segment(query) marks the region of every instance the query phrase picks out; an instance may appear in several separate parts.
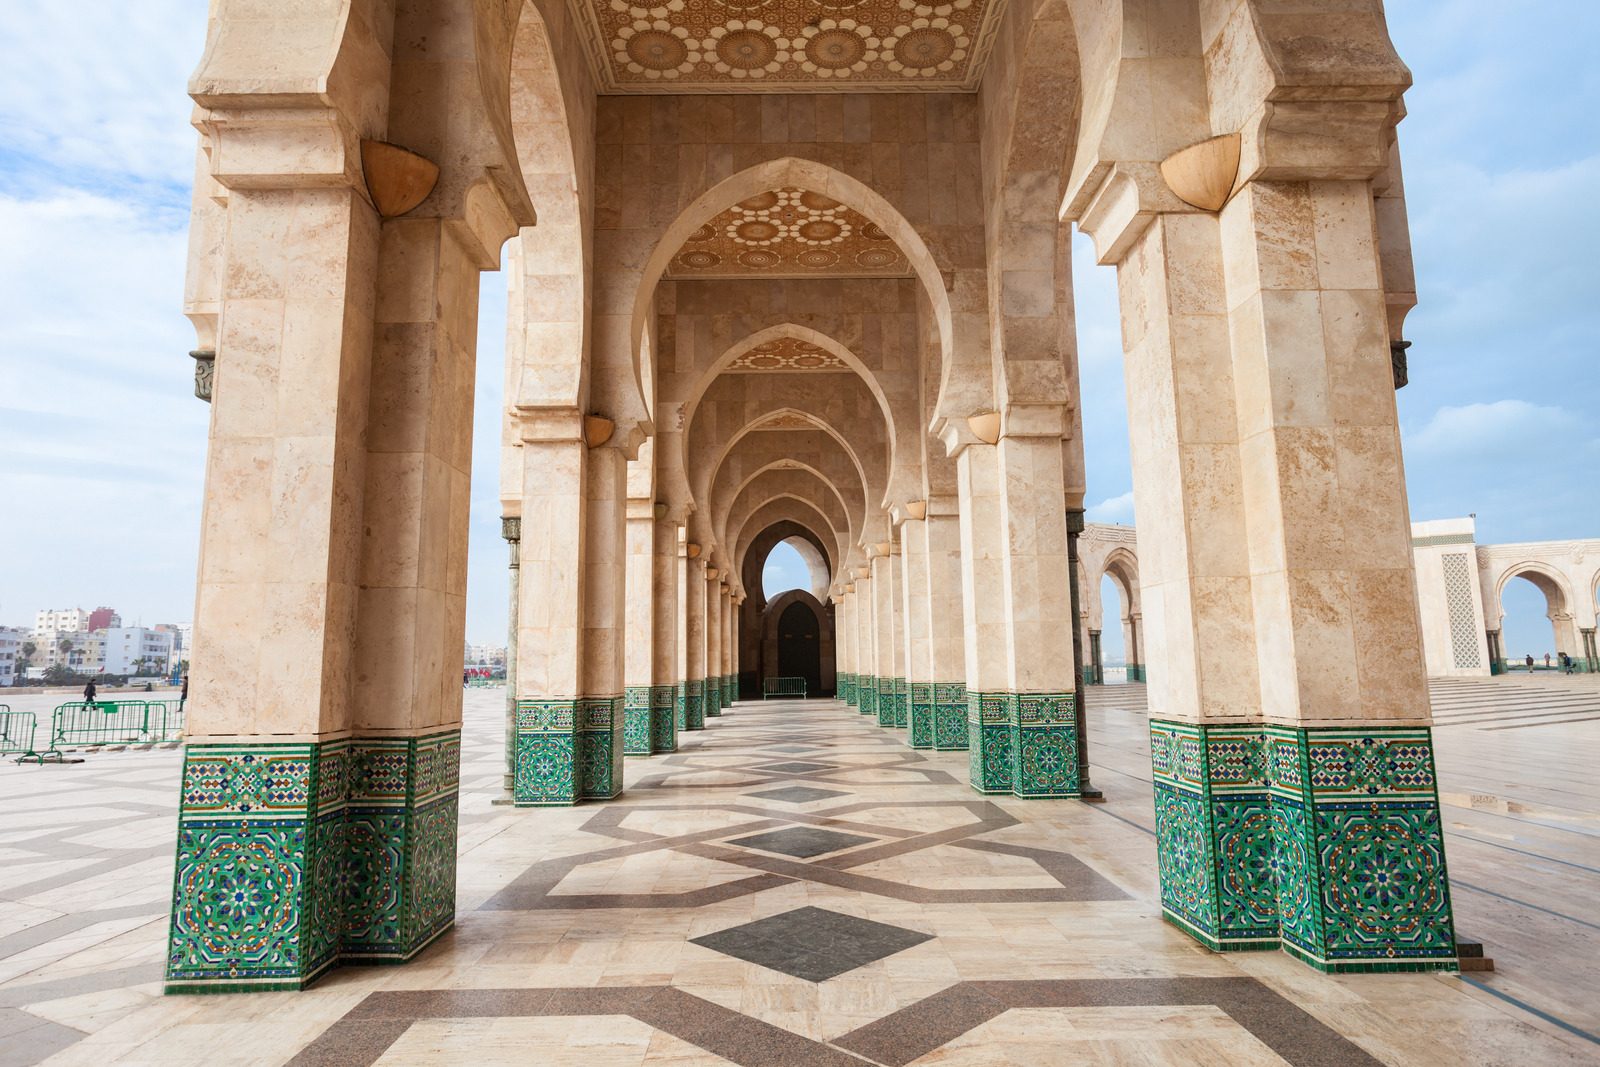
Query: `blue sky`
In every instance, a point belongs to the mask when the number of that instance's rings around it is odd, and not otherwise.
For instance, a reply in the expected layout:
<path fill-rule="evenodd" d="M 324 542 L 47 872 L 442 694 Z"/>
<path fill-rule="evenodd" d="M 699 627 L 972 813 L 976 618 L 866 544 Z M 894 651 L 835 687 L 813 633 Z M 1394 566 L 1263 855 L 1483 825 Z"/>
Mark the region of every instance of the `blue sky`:
<path fill-rule="evenodd" d="M 14 5 L 0 43 L 0 391 L 0 623 L 27 623 L 40 607 L 109 604 L 146 623 L 191 618 L 208 408 L 191 396 L 193 334 L 181 314 L 185 229 L 195 143 L 183 86 L 201 51 L 206 0 L 140 0 L 138 6 L 103 4 L 103 18 L 72 5 Z M 1590 53 L 1600 34 L 1600 5 L 1584 0 L 1508 4 L 1500 0 L 1392 0 L 1389 20 L 1397 46 L 1417 77 L 1401 132 L 1421 304 L 1410 317 L 1411 383 L 1399 396 L 1412 514 L 1420 519 L 1477 513 L 1481 542 L 1600 536 L 1593 471 L 1600 460 L 1600 378 L 1594 372 L 1600 328 L 1600 277 L 1593 249 L 1600 235 L 1600 129 L 1590 109 L 1600 95 L 1600 68 Z M 1076 270 L 1091 518 L 1133 522 L 1114 282 L 1079 247 Z M 484 277 L 467 634 L 474 643 L 503 635 L 504 548 L 498 537 L 495 467 L 505 298 L 503 278 Z M 1538 595 L 1513 600 L 1506 647 L 1542 653 L 1549 642 Z"/>

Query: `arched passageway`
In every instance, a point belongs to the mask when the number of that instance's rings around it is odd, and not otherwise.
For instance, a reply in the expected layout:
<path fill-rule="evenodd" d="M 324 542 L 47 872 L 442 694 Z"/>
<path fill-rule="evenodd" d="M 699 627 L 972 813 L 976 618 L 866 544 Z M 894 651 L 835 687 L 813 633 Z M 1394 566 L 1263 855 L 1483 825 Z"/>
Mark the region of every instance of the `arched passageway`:
<path fill-rule="evenodd" d="M 1374 5 L 1327 5 L 1285 16 L 1264 0 L 1218 5 L 1072 0 L 975 3 L 932 16 L 885 8 L 880 28 L 807 8 L 787 27 L 692 0 L 637 18 L 597 3 L 423 0 L 386 20 L 218 4 L 195 96 L 204 140 L 187 308 L 216 361 L 186 796 L 168 979 L 171 989 L 298 988 L 343 959 L 408 960 L 452 924 L 462 706 L 453 668 L 462 648 L 477 278 L 513 239 L 500 494 L 513 572 L 504 801 L 521 809 L 601 803 L 622 795 L 628 763 L 677 754 L 760 689 L 770 619 L 775 670 L 816 621 L 818 684 L 861 712 L 854 724 L 921 752 L 962 751 L 972 794 L 1044 802 L 1094 796 L 1073 627 L 1122 625 L 1128 655 L 1149 666 L 1156 849 L 1165 917 L 1212 949 L 1280 947 L 1322 970 L 1450 968 L 1454 961 L 1391 368 L 1414 297 L 1395 127 L 1409 80 Z M 1068 227 L 1083 231 L 1118 278 L 1142 553 L 1080 558 L 1085 479 Z M 239 859 L 281 832 L 305 841 L 267 907 L 272 927 L 302 932 L 266 948 L 196 918 Z M 1405 891 L 1377 893 L 1330 848 L 1305 846 L 1359 797 L 1373 845 L 1404 857 Z M 758 576 L 771 545 L 794 537 L 807 545 L 824 584 L 765 603 Z M 1293 769 L 1339 761 L 1352 744 L 1420 768 L 1401 783 L 1358 767 L 1332 785 Z M 270 802 L 240 801 L 262 761 L 285 764 Z M 267 31 L 305 46 L 270 58 L 231 45 Z M 1097 615 L 1101 574 L 1118 584 L 1118 619 Z"/>
<path fill-rule="evenodd" d="M 803 590 L 792 590 L 767 603 L 762 614 L 760 679 L 763 684 L 769 679 L 784 677 L 805 678 L 807 695 L 815 697 L 832 696 L 835 692 L 835 637 L 832 611 Z"/>

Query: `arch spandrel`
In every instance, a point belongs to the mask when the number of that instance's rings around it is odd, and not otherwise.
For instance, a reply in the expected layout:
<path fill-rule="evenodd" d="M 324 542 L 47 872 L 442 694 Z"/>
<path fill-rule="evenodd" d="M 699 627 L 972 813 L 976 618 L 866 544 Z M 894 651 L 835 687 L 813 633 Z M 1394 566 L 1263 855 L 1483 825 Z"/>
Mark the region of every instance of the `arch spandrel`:
<path fill-rule="evenodd" d="M 730 533 L 734 543 L 733 564 L 736 572 L 744 575 L 757 553 L 764 563 L 765 551 L 778 541 L 791 536 L 803 536 L 821 552 L 830 574 L 836 582 L 843 570 L 838 553 L 838 534 L 819 511 L 810 503 L 790 497 L 784 496 L 770 500 L 751 511 L 741 525 Z"/>
<path fill-rule="evenodd" d="M 784 431 L 780 432 L 752 432 L 740 437 L 719 460 L 708 493 L 706 514 L 720 543 L 728 533 L 725 527 L 727 509 L 741 487 L 760 471 L 780 466 L 799 467 L 815 471 L 833 487 L 844 503 L 851 520 L 853 534 L 869 530 L 870 499 L 859 465 L 838 439 L 824 432 Z"/>
<path fill-rule="evenodd" d="M 910 335 L 871 343 L 862 337 L 853 348 L 842 343 L 827 331 L 787 320 L 752 332 L 726 348 L 708 364 L 680 370 L 669 387 L 671 397 L 682 400 L 683 424 L 692 426 L 699 403 L 721 375 L 756 348 L 789 338 L 821 350 L 859 377 L 877 403 L 885 429 L 884 436 L 888 451 L 887 498 L 908 499 L 916 496 L 918 451 L 913 442 L 920 431 L 918 327 L 914 312 L 908 315 Z M 840 315 L 827 324 L 838 330 L 849 328 L 860 334 L 859 316 Z M 787 372 L 750 375 L 784 389 L 792 377 Z M 680 443 L 687 466 L 688 437 Z"/>
<path fill-rule="evenodd" d="M 827 428 L 844 444 L 859 465 L 869 503 L 880 509 L 886 493 L 888 474 L 887 429 L 875 399 L 860 378 L 852 374 L 797 374 L 789 375 L 720 375 L 702 399 L 688 434 L 688 474 L 697 507 L 710 499 L 710 482 L 728 442 L 755 433 L 787 436 L 788 429 L 754 429 L 782 413 L 795 412 L 814 425 Z M 781 379 L 782 388 L 775 387 L 770 379 Z"/>
<path fill-rule="evenodd" d="M 848 557 L 850 546 L 858 542 L 861 532 L 852 515 L 853 494 L 834 483 L 820 470 L 792 460 L 778 460 L 750 472 L 730 491 L 726 503 L 718 506 L 717 533 L 727 540 L 718 541 L 719 555 L 727 555 L 726 548 L 734 543 L 735 532 L 747 519 L 749 513 L 773 496 L 813 494 L 816 498 L 814 502 L 841 539 L 841 558 Z"/>
<path fill-rule="evenodd" d="M 774 157 L 710 185 L 676 184 L 678 213 L 663 225 L 653 224 L 630 230 L 602 227 L 596 241 L 604 260 L 620 264 L 607 290 L 632 292 L 629 343 L 637 350 L 657 287 L 672 256 L 694 230 L 732 204 L 775 188 L 798 187 L 821 193 L 859 212 L 882 228 L 905 254 L 928 300 L 939 334 L 939 353 L 947 388 L 941 410 L 959 419 L 993 407 L 986 357 L 986 300 L 981 266 L 972 262 L 969 249 L 982 238 L 978 182 L 962 185 L 948 223 L 915 226 L 908 219 L 930 217 L 926 204 L 905 205 L 915 210 L 903 211 L 867 180 L 847 175 L 825 163 L 803 157 L 814 144 L 775 144 L 743 146 L 773 153 Z M 952 146 L 975 180 L 981 169 L 975 142 L 956 141 Z M 615 192 L 619 202 L 648 195 L 658 200 L 664 189 L 641 190 L 622 185 Z M 911 187 L 927 195 L 927 186 L 909 186 L 897 178 L 882 185 L 892 195 L 902 198 Z M 637 218 L 659 218 L 656 202 L 641 203 Z M 671 107 L 658 98 L 649 100 L 648 107 Z"/>

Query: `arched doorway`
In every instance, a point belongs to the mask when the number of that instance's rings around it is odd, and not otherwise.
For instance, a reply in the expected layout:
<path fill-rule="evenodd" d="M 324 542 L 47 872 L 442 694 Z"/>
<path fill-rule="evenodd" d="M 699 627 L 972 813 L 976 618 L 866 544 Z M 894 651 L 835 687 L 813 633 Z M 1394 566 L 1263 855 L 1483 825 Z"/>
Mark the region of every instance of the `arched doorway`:
<path fill-rule="evenodd" d="M 804 603 L 796 601 L 783 610 L 777 624 L 777 647 L 778 677 L 803 677 L 806 681 L 806 692 L 815 696 L 821 692 L 820 625 L 813 611 Z"/>
<path fill-rule="evenodd" d="M 807 696 L 833 696 L 836 686 L 836 638 L 832 608 L 804 590 L 797 589 L 786 592 L 767 603 L 763 611 L 761 623 L 758 694 L 767 679 L 779 677 L 805 677 Z"/>

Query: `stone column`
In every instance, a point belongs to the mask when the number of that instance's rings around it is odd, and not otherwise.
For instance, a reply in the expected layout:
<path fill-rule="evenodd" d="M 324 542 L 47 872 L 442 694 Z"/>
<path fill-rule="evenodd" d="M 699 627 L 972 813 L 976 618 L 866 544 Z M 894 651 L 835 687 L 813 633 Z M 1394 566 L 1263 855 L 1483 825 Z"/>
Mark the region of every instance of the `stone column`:
<path fill-rule="evenodd" d="M 1216 215 L 1159 213 L 1134 236 L 1097 245 L 1125 251 L 1119 266 L 1130 409 L 1144 413 L 1130 429 L 1140 531 L 1142 616 L 1149 631 L 1151 729 L 1163 911 L 1168 919 L 1214 949 L 1279 947 L 1323 970 L 1423 970 L 1455 967 L 1455 947 L 1433 765 L 1428 706 L 1371 189 L 1365 182 L 1251 182 Z"/>
<path fill-rule="evenodd" d="M 1085 704 L 1082 635 L 1082 627 L 1074 625 L 1072 629 L 1072 648 L 1074 692 L 1074 720 L 1077 733 L 1077 761 L 1080 797 L 1093 801 L 1103 800 L 1103 794 L 1092 786 L 1089 766 L 1087 717 Z M 1066 515 L 1067 525 L 1068 566 L 1072 614 L 1075 624 L 1084 617 L 1085 590 L 1082 586 L 1082 576 L 1078 553 L 1078 540 L 1085 527 L 1084 512 L 1082 508 L 1069 508 Z M 1095 660 L 1098 669 L 1099 651 L 1096 643 Z"/>
<path fill-rule="evenodd" d="M 725 587 L 723 607 L 724 630 L 723 634 L 724 666 L 726 681 L 726 704 L 730 706 L 738 699 L 738 670 L 737 657 L 738 647 L 736 622 L 738 617 L 736 601 L 732 590 Z"/>
<path fill-rule="evenodd" d="M 1061 441 L 1063 422 L 1059 409 L 1014 407 L 1004 414 L 998 444 L 968 443 L 958 454 L 971 782 L 981 793 L 1009 792 L 1020 797 L 1065 797 L 1078 795 L 1077 738 L 1071 646 L 1072 607 L 1067 597 L 1046 595 L 1041 591 L 1069 589 Z"/>
<path fill-rule="evenodd" d="M 277 126 L 210 131 L 255 166 L 285 167 L 277 189 L 253 173 L 237 184 L 220 149 L 212 155 L 215 179 L 228 189 L 219 300 L 223 307 L 212 393 L 189 697 L 166 991 L 208 992 L 303 988 L 337 961 L 344 932 L 338 882 L 325 876 L 343 863 L 344 790 L 319 793 L 319 774 L 341 783 L 350 763 L 356 616 L 361 586 L 363 482 L 380 221 L 359 188 L 359 163 L 334 158 L 320 174 L 301 174 L 298 160 L 274 159 L 277 133 L 293 139 L 286 112 Z M 210 917 L 210 902 L 237 888 L 261 901 L 251 918 L 230 910 Z M 349 121 L 320 109 L 307 114 L 306 137 L 315 145 Z M 453 910 L 453 878 L 440 910 Z"/>
<path fill-rule="evenodd" d="M 1146 676 L 1142 651 L 1141 618 L 1139 612 L 1129 612 L 1124 624 L 1124 635 L 1127 665 L 1127 682 L 1142 682 L 1146 680 Z"/>
<path fill-rule="evenodd" d="M 920 501 L 908 506 L 900 526 L 901 560 L 900 576 L 903 662 L 905 666 L 907 695 L 905 701 L 909 742 L 913 748 L 932 749 L 933 743 L 935 700 L 929 616 L 928 553 L 926 502 Z"/>
<path fill-rule="evenodd" d="M 860 623 L 857 630 L 858 661 L 863 669 L 857 678 L 858 711 L 876 720 L 878 713 L 878 694 L 879 684 L 875 649 L 877 624 L 874 591 L 870 565 L 855 567 L 856 594 L 860 608 Z"/>
<path fill-rule="evenodd" d="M 506 651 L 505 738 L 505 765 L 502 802 L 514 803 L 515 756 L 516 750 L 516 708 L 517 644 L 519 609 L 520 557 L 521 522 L 520 516 L 502 516 L 502 535 L 508 546 L 508 626 Z"/>
<path fill-rule="evenodd" d="M 930 497 L 924 528 L 926 540 L 926 593 L 929 661 L 933 680 L 933 749 L 942 751 L 967 750 L 969 739 L 965 670 L 961 534 L 956 497 Z"/>
<path fill-rule="evenodd" d="M 836 698 L 852 706 L 855 701 L 853 677 L 851 614 L 853 607 L 852 587 L 847 584 L 835 600 L 836 640 Z"/>
<path fill-rule="evenodd" d="M 681 613 L 679 601 L 678 560 L 679 522 L 665 517 L 655 517 L 652 530 L 652 665 L 650 699 L 650 744 L 652 754 L 676 752 L 677 748 L 676 702 L 682 679 L 681 660 Z M 657 505 L 652 512 L 657 516 L 664 515 L 666 505 Z"/>
<path fill-rule="evenodd" d="M 899 646 L 899 616 L 896 587 L 899 544 L 893 540 L 876 544 L 870 565 L 871 569 L 874 604 L 874 658 L 877 689 L 877 721 L 880 726 L 890 728 L 905 724 L 900 697 L 905 680 L 901 672 L 900 661 L 903 651 Z"/>
<path fill-rule="evenodd" d="M 684 619 L 685 677 L 684 686 L 682 728 L 689 730 L 704 730 L 705 707 L 706 645 L 705 629 L 706 567 L 700 558 L 701 546 L 692 542 L 686 543 L 679 559 L 684 595 L 681 609 Z"/>
<path fill-rule="evenodd" d="M 624 754 L 629 755 L 648 755 L 652 753 L 651 696 L 655 650 L 654 634 L 655 504 L 649 499 L 629 498 L 626 507 L 626 613 L 624 663 L 625 678 L 624 701 Z"/>
<path fill-rule="evenodd" d="M 1101 645 L 1102 631 L 1092 628 L 1089 632 L 1090 643 L 1089 662 L 1087 680 L 1089 684 L 1099 686 L 1104 685 L 1104 675 L 1103 658 Z"/>
<path fill-rule="evenodd" d="M 720 717 L 722 708 L 721 661 L 720 580 L 721 572 L 719 568 L 707 566 L 705 571 L 702 632 L 704 644 L 704 666 L 703 707 L 706 718 Z"/>
<path fill-rule="evenodd" d="M 623 657 L 625 606 L 625 456 L 614 446 L 589 447 L 584 436 L 584 417 L 578 412 L 524 414 L 522 454 L 524 469 L 516 794 L 518 806 L 558 806 L 615 796 L 621 790 Z"/>

